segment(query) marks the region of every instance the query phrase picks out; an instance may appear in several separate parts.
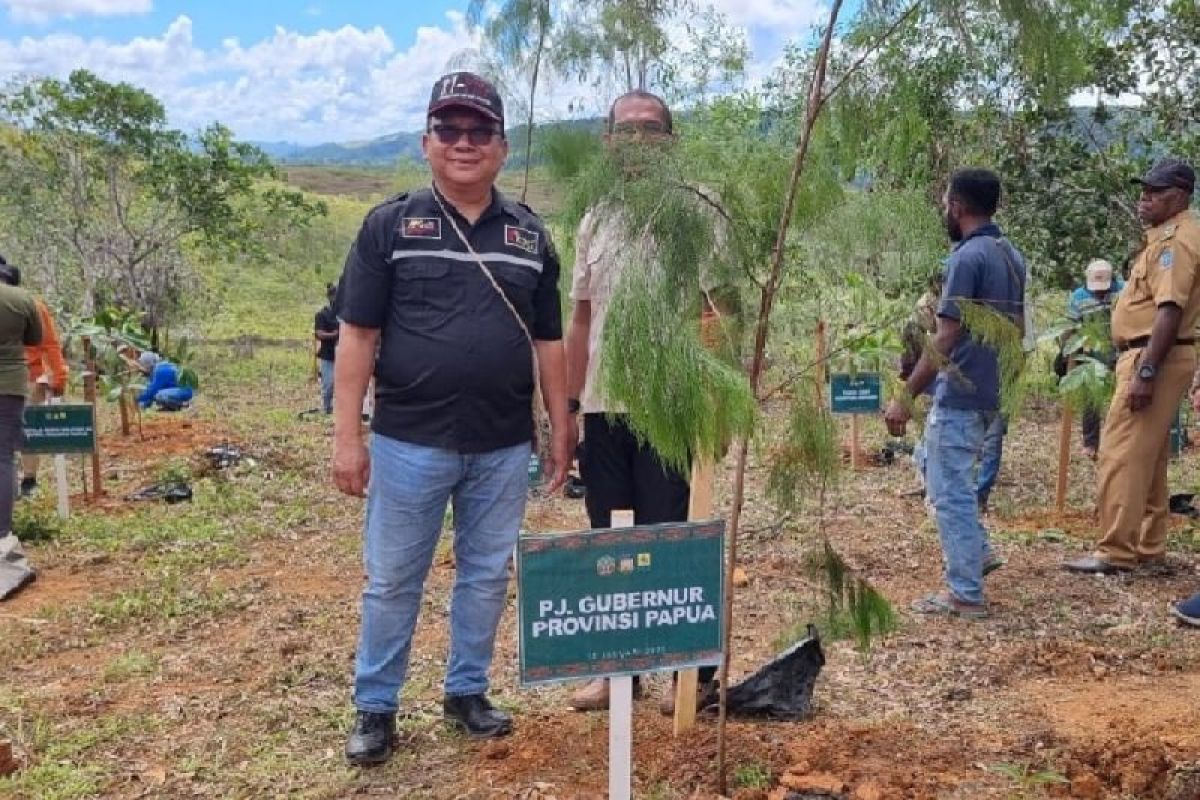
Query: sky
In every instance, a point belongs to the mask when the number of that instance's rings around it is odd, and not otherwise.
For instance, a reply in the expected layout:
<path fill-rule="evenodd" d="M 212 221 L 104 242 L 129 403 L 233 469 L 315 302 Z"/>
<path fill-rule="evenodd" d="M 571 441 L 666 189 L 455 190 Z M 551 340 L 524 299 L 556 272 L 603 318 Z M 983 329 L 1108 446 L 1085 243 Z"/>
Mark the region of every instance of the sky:
<path fill-rule="evenodd" d="M 284 141 L 309 144 L 363 140 L 394 132 L 420 129 L 433 79 L 447 71 L 448 60 L 478 43 L 465 23 L 466 0 L 215 0 L 0 0 L 0 75 L 5 81 L 24 76 L 64 77 L 76 68 L 87 68 L 108 81 L 126 81 L 147 89 L 164 103 L 172 126 L 191 132 L 217 120 L 229 126 L 239 138 L 256 141 Z M 750 75 L 763 74 L 776 62 L 787 41 L 810 34 L 814 22 L 829 12 L 822 0 L 699 0 L 720 11 L 745 34 L 751 50 Z M 569 108 L 606 103 L 581 87 L 560 84 L 547 93 L 553 100 L 547 114 L 565 116 Z"/>

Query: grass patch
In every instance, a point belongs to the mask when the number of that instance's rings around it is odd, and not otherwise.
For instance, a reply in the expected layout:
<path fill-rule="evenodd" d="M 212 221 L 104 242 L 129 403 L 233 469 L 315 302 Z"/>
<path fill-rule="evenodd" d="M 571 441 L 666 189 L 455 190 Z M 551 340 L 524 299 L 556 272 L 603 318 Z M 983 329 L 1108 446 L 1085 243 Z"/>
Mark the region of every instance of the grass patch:
<path fill-rule="evenodd" d="M 137 677 L 144 677 L 156 675 L 160 667 L 160 658 L 156 655 L 136 650 L 132 650 L 117 657 L 106 665 L 103 672 L 103 678 L 106 682 L 119 683 Z"/>
<path fill-rule="evenodd" d="M 141 586 L 114 594 L 93 599 L 85 605 L 47 611 L 50 618 L 65 617 L 77 625 L 108 630 L 115 630 L 146 622 L 160 622 L 183 619 L 192 624 L 202 619 L 221 615 L 241 606 L 241 602 L 232 592 L 220 587 L 199 588 L 187 585 L 178 575 L 171 575 L 150 586 Z"/>
<path fill-rule="evenodd" d="M 31 502 L 20 502 L 15 506 L 12 524 L 13 533 L 25 544 L 51 541 L 58 538 L 63 532 L 63 522 L 57 515 L 56 511 L 43 503 Z"/>
<path fill-rule="evenodd" d="M 17 800 L 70 800 L 101 795 L 110 776 L 110 767 L 97 759 L 88 757 L 96 750 L 117 741 L 154 732 L 161 726 L 153 717 L 142 715 L 100 717 L 77 730 L 65 730 L 43 718 L 35 718 L 30 725 L 17 728 L 17 738 L 20 749 L 32 754 L 29 765 L 9 778 L 0 779 L 0 796 Z"/>
<path fill-rule="evenodd" d="M 765 790 L 771 787 L 771 771 L 766 767 L 757 763 L 751 763 L 736 766 L 733 775 L 733 786 L 736 788 Z"/>

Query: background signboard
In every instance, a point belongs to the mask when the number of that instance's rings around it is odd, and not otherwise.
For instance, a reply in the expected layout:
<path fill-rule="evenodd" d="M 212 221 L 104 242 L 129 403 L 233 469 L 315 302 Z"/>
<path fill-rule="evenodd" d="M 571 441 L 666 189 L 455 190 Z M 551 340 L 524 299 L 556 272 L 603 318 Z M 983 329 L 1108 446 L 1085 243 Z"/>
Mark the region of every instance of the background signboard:
<path fill-rule="evenodd" d="M 854 375 L 835 373 L 830 376 L 830 389 L 831 411 L 836 414 L 867 414 L 879 412 L 881 408 L 882 382 L 879 373 L 859 373 Z"/>
<path fill-rule="evenodd" d="M 721 658 L 722 632 L 724 521 L 714 521 L 522 536 L 518 545 L 518 591 L 520 663 L 521 681 L 526 684 L 631 674 L 718 664 Z"/>
<path fill-rule="evenodd" d="M 89 453 L 95 451 L 95 421 L 94 406 L 90 404 L 57 404 L 53 405 L 26 406 L 24 412 L 24 431 L 25 441 L 21 451 L 32 454 Z"/>

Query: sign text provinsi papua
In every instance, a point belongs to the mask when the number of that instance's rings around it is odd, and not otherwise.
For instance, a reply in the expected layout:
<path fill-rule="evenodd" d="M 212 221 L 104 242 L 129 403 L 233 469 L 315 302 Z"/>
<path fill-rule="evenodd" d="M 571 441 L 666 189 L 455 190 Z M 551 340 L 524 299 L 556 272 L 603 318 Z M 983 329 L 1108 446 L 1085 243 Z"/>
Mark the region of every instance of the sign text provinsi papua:
<path fill-rule="evenodd" d="M 518 548 L 518 568 L 521 680 L 526 684 L 684 668 L 719 663 L 721 653 L 724 522 L 714 521 L 586 531 L 575 533 L 522 536 Z"/>

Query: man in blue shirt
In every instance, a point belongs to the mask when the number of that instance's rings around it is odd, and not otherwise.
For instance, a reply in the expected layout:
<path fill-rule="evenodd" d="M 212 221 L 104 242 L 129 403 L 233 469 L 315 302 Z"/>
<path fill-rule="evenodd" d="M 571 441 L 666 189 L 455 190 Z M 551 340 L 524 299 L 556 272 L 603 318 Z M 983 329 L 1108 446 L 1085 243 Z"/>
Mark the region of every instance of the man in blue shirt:
<path fill-rule="evenodd" d="M 937 328 L 932 346 L 938 355 L 924 354 L 906 382 L 906 398 L 893 398 L 885 414 L 891 430 L 902 430 L 909 418 L 913 399 L 934 383 L 934 401 L 925 431 L 927 492 L 935 510 L 945 563 L 946 590 L 928 595 L 913 605 L 917 612 L 979 618 L 988 615 L 983 593 L 983 576 L 1003 564 L 993 551 L 980 519 L 974 470 L 982 454 L 987 432 L 1000 412 L 1000 365 L 997 351 L 974 338 L 966 328 L 962 306 L 972 302 L 1004 315 L 1015 325 L 1018 337 L 1024 329 L 1025 263 L 1020 253 L 1008 242 L 992 219 L 1000 201 L 1000 177 L 988 170 L 966 169 L 955 172 L 943 199 L 944 218 L 949 238 L 956 244 L 948 262 L 944 288 L 937 312 Z"/>
<path fill-rule="evenodd" d="M 1075 325 L 1071 332 L 1077 332 L 1081 327 L 1101 324 L 1104 331 L 1093 331 L 1104 343 L 1108 343 L 1111 336 L 1109 331 L 1112 307 L 1125 284 L 1119 277 L 1115 277 L 1111 263 L 1102 259 L 1095 259 L 1086 268 L 1084 285 L 1077 288 L 1070 295 L 1067 308 L 1067 316 Z M 1085 454 L 1094 460 L 1098 451 L 1102 418 L 1098 410 L 1089 408 L 1084 411 L 1081 418 L 1082 432 Z M 1105 352 L 1092 350 L 1080 354 L 1105 362 L 1111 370 L 1115 364 L 1115 351 L 1109 346 Z M 1062 365 L 1064 375 L 1067 364 Z"/>

